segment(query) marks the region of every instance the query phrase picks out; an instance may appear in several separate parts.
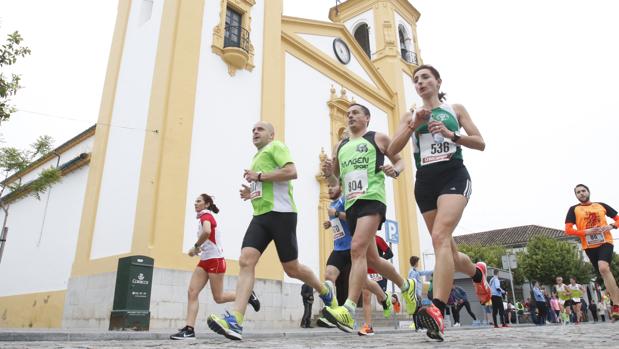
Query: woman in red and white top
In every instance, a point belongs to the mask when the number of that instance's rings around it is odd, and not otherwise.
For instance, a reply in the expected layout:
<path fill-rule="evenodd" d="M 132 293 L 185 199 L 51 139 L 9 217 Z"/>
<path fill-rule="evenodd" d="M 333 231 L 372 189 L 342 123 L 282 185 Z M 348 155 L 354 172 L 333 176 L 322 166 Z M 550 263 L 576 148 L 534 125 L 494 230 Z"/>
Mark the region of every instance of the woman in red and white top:
<path fill-rule="evenodd" d="M 200 261 L 193 273 L 189 284 L 186 326 L 170 337 L 172 339 L 195 339 L 194 329 L 199 305 L 198 296 L 209 280 L 214 301 L 218 304 L 235 301 L 235 292 L 223 291 L 223 279 L 226 269 L 226 264 L 222 249 L 218 243 L 218 236 L 216 232 L 217 223 L 212 213 L 217 214 L 219 210 L 213 201 L 212 197 L 207 194 L 200 194 L 196 199 L 194 205 L 198 220 L 197 241 L 188 252 L 189 257 L 200 256 Z M 260 309 L 260 303 L 253 290 L 249 302 L 256 312 Z"/>

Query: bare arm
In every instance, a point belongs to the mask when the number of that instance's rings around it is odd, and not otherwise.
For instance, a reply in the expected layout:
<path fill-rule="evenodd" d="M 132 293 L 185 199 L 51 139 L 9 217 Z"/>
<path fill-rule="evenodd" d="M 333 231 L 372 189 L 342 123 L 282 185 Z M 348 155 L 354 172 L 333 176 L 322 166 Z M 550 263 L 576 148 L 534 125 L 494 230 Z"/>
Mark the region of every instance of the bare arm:
<path fill-rule="evenodd" d="M 388 149 L 391 143 L 392 143 L 390 139 L 387 135 L 380 133 L 376 133 L 375 137 L 375 141 L 380 150 L 388 157 L 392 164 L 383 165 L 382 169 L 385 174 L 395 179 L 400 173 L 404 171 L 405 167 L 404 162 L 401 157 L 398 153 L 392 154 L 388 153 Z"/>
<path fill-rule="evenodd" d="M 188 255 L 193 257 L 194 256 L 199 254 L 201 250 L 200 247 L 210 236 L 212 230 L 211 229 L 211 222 L 207 220 L 205 220 L 202 224 L 202 231 L 197 241 L 191 249 L 189 250 Z"/>
<path fill-rule="evenodd" d="M 283 167 L 268 173 L 260 173 L 245 169 L 244 178 L 249 182 L 255 181 L 270 182 L 281 182 L 296 179 L 297 177 L 297 173 L 296 166 L 292 163 L 286 163 Z"/>
<path fill-rule="evenodd" d="M 453 107 L 457 115 L 460 124 L 465 131 L 467 135 L 461 135 L 461 138 L 457 142 L 457 144 L 464 146 L 468 148 L 474 149 L 482 151 L 485 149 L 485 142 L 479 130 L 472 120 L 468 112 L 463 105 L 459 104 L 454 104 Z M 449 138 L 453 138 L 453 132 L 450 131 L 451 135 Z"/>
<path fill-rule="evenodd" d="M 401 152 L 403 148 L 404 148 L 416 129 L 428 121 L 432 111 L 424 108 L 418 108 L 415 113 L 411 112 L 408 112 L 403 116 L 393 139 L 386 150 L 385 154 L 390 154 L 395 155 Z"/>
<path fill-rule="evenodd" d="M 322 170 L 323 174 L 327 180 L 329 185 L 338 185 L 339 181 L 339 162 L 337 156 L 337 151 L 341 142 L 341 141 L 332 149 L 332 157 L 325 160 L 322 166 Z"/>

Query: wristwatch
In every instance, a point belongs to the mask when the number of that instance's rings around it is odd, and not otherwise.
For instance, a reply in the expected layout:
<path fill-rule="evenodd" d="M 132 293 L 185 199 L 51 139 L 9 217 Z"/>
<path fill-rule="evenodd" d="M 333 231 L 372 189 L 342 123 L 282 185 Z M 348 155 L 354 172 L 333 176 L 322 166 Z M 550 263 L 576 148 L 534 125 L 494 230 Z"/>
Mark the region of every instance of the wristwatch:
<path fill-rule="evenodd" d="M 451 139 L 455 144 L 461 137 L 460 133 L 459 131 L 455 131 L 453 136 Z"/>
<path fill-rule="evenodd" d="M 262 181 L 261 176 L 262 176 L 262 172 L 259 172 L 257 173 L 258 175 L 257 181 L 260 182 Z"/>

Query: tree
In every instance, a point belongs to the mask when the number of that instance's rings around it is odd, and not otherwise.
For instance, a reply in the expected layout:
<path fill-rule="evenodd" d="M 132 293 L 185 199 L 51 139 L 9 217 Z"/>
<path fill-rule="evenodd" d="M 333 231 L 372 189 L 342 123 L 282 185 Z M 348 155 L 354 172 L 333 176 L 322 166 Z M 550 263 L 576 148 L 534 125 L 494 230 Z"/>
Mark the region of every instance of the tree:
<path fill-rule="evenodd" d="M 487 246 L 477 245 L 460 244 L 458 247 L 459 251 L 469 256 L 472 261 L 483 261 L 489 266 L 499 268 L 501 267 L 502 263 L 501 257 L 507 254 L 507 251 L 505 247 L 497 245 L 491 245 Z"/>
<path fill-rule="evenodd" d="M 20 76 L 13 73 L 10 78 L 6 78 L 0 71 L 0 123 L 9 119 L 12 113 L 17 110 L 10 104 L 10 97 L 14 96 L 19 88 Z M 16 63 L 18 57 L 24 57 L 30 54 L 31 50 L 27 47 L 21 46 L 22 38 L 20 34 L 16 31 L 13 33 L 8 35 L 7 42 L 0 47 L 0 68 L 12 65 Z"/>
<path fill-rule="evenodd" d="M 4 179 L 0 184 L 0 208 L 4 212 L 4 217 L 0 234 L 2 237 L 5 230 L 11 203 L 16 199 L 24 196 L 31 195 L 39 199 L 41 194 L 48 190 L 52 185 L 60 180 L 61 176 L 61 170 L 55 167 L 51 167 L 43 170 L 36 178 L 29 182 L 23 183 L 21 173 L 41 157 L 49 153 L 52 148 L 53 139 L 48 136 L 40 136 L 31 146 L 30 150 L 21 150 L 11 147 L 6 147 L 0 148 L 0 170 L 4 175 Z M 8 190 L 10 193 L 5 195 Z"/>
<path fill-rule="evenodd" d="M 542 284 L 550 285 L 554 284 L 556 276 L 562 276 L 565 280 L 570 276 L 575 276 L 580 283 L 588 283 L 592 277 L 592 270 L 590 264 L 584 262 L 581 258 L 575 245 L 565 241 L 560 241 L 547 237 L 539 236 L 531 239 L 527 245 L 526 251 L 518 255 L 518 260 L 519 266 L 522 270 L 524 277 L 530 281 L 538 281 Z"/>

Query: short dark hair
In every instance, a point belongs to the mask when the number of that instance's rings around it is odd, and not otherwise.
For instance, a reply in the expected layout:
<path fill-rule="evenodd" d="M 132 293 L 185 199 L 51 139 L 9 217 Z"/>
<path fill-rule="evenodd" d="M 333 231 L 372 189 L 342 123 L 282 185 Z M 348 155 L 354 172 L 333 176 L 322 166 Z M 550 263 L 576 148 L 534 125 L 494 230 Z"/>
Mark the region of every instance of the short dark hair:
<path fill-rule="evenodd" d="M 414 267 L 418 262 L 420 258 L 417 256 L 411 256 L 409 261 L 411 266 Z"/>
<path fill-rule="evenodd" d="M 350 107 L 355 106 L 359 106 L 363 111 L 365 115 L 370 116 L 371 116 L 369 109 L 365 106 L 361 104 L 357 103 L 353 103 L 348 106 Z"/>
<path fill-rule="evenodd" d="M 578 187 L 583 187 L 588 191 L 586 192 L 590 192 L 589 188 L 585 185 L 583 184 L 577 184 L 574 188 L 574 190 L 575 192 Z"/>
<path fill-rule="evenodd" d="M 493 274 L 494 275 L 498 275 L 499 273 L 499 269 L 494 269 Z"/>

